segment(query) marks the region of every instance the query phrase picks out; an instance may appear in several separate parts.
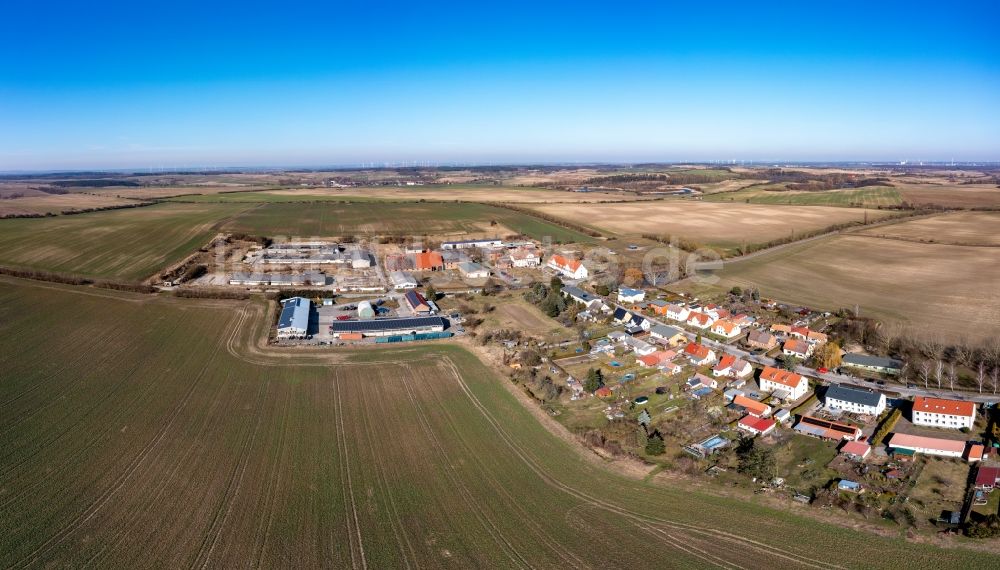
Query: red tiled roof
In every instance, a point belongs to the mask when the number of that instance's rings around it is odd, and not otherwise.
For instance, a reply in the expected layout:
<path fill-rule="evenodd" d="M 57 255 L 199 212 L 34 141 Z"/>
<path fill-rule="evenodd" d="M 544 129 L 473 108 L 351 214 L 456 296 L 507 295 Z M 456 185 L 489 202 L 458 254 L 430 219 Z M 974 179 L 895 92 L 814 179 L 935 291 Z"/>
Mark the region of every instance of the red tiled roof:
<path fill-rule="evenodd" d="M 443 258 L 441 254 L 437 252 L 429 251 L 431 252 L 414 253 L 414 265 L 417 270 L 431 269 L 443 266 Z"/>
<path fill-rule="evenodd" d="M 655 353 L 643 356 L 642 356 L 637 359 L 638 360 L 647 366 L 657 366 L 660 362 L 660 358 Z"/>
<path fill-rule="evenodd" d="M 840 448 L 842 453 L 863 457 L 870 451 L 870 445 L 861 441 L 849 441 Z"/>
<path fill-rule="evenodd" d="M 737 357 L 727 354 L 722 356 L 718 364 L 714 368 L 714 370 L 719 371 L 727 369 L 735 363 Z"/>
<path fill-rule="evenodd" d="M 613 394 L 612 390 L 607 386 L 603 386 L 595 391 L 595 395 L 600 398 L 604 398 L 609 397 Z"/>
<path fill-rule="evenodd" d="M 727 334 L 731 334 L 736 327 L 736 325 L 728 320 L 720 319 L 713 324 L 713 329 L 717 328 L 721 328 Z"/>
<path fill-rule="evenodd" d="M 809 346 L 805 341 L 794 339 L 788 339 L 784 344 L 782 349 L 790 351 L 800 354 L 807 354 Z"/>
<path fill-rule="evenodd" d="M 769 406 L 761 402 L 756 401 L 741 395 L 738 395 L 734 398 L 733 403 L 744 408 L 749 412 L 756 415 L 763 415 L 769 410 Z"/>
<path fill-rule="evenodd" d="M 740 419 L 738 423 L 739 425 L 761 433 L 765 432 L 775 426 L 775 420 L 763 418 L 753 415 L 747 415 Z"/>
<path fill-rule="evenodd" d="M 995 486 L 998 480 L 1000 480 L 1000 467 L 988 467 L 980 466 L 977 473 L 975 485 L 978 486 Z"/>
<path fill-rule="evenodd" d="M 914 399 L 913 411 L 971 417 L 975 411 L 975 403 L 952 400 L 925 397 L 920 396 Z"/>
<path fill-rule="evenodd" d="M 684 350 L 685 354 L 696 357 L 698 360 L 702 360 L 708 357 L 709 353 L 709 349 L 702 345 L 695 343 L 689 343 Z"/>
<path fill-rule="evenodd" d="M 711 316 L 704 313 L 698 312 L 693 312 L 688 316 L 688 320 L 692 320 L 692 319 L 696 320 L 700 323 L 704 324 L 712 320 Z"/>
<path fill-rule="evenodd" d="M 765 367 L 760 376 L 760 380 L 766 380 L 781 384 L 790 388 L 795 388 L 799 386 L 803 378 L 801 375 L 788 371 L 772 367 Z"/>
<path fill-rule="evenodd" d="M 556 254 L 551 257 L 550 261 L 560 267 L 565 268 L 571 271 L 575 272 L 581 265 L 580 261 L 573 259 L 569 259 L 561 255 Z"/>

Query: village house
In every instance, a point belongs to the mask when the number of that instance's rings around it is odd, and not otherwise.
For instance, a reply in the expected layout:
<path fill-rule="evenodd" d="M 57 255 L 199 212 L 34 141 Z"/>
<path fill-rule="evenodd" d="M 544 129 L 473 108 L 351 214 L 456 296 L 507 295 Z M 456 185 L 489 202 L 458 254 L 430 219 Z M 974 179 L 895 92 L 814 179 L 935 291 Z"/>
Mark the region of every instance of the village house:
<path fill-rule="evenodd" d="M 666 317 L 672 320 L 679 321 L 686 321 L 690 314 L 690 310 L 686 306 L 678 304 L 668 304 L 666 311 Z"/>
<path fill-rule="evenodd" d="M 652 310 L 655 315 L 660 316 L 666 316 L 667 310 L 670 305 L 667 301 L 657 299 L 649 302 L 649 309 Z"/>
<path fill-rule="evenodd" d="M 701 311 L 710 316 L 714 320 L 721 319 L 730 316 L 731 312 L 715 304 L 707 304 Z"/>
<path fill-rule="evenodd" d="M 827 335 L 816 331 L 813 331 L 806 327 L 800 327 L 794 326 L 790 328 L 789 334 L 794 338 L 812 343 L 823 343 L 827 342 Z"/>
<path fill-rule="evenodd" d="M 408 290 L 404 295 L 405 302 L 411 311 L 415 314 L 432 314 L 434 310 L 432 303 L 426 300 L 422 294 L 414 290 Z"/>
<path fill-rule="evenodd" d="M 736 377 L 741 378 L 752 374 L 753 370 L 752 366 L 747 362 L 732 355 L 726 354 L 720 358 L 719 362 L 713 369 L 713 376 Z"/>
<path fill-rule="evenodd" d="M 573 286 L 564 286 L 561 290 L 562 295 L 586 306 L 590 304 L 593 301 L 599 299 L 597 296 L 585 291 L 579 287 Z"/>
<path fill-rule="evenodd" d="M 983 490 L 988 493 L 995 489 L 1000 483 L 1000 466 L 980 466 L 977 471 L 975 482 L 975 488 L 978 490 Z"/>
<path fill-rule="evenodd" d="M 871 446 L 863 441 L 846 441 L 840 449 L 840 453 L 851 459 L 858 461 L 862 461 L 867 458 L 871 451 Z"/>
<path fill-rule="evenodd" d="M 738 336 L 742 333 L 742 329 L 734 323 L 726 319 L 720 319 L 712 324 L 710 331 L 715 334 L 722 336 L 728 339 L 734 338 Z"/>
<path fill-rule="evenodd" d="M 765 331 L 757 329 L 753 329 L 748 333 L 747 344 L 749 347 L 769 351 L 777 346 L 777 340 L 775 336 Z"/>
<path fill-rule="evenodd" d="M 785 324 L 780 324 L 776 323 L 771 325 L 770 332 L 777 334 L 789 335 L 791 332 L 791 325 Z"/>
<path fill-rule="evenodd" d="M 649 331 L 653 323 L 641 316 L 622 308 L 616 308 L 613 314 L 613 319 L 617 322 L 626 326 L 626 329 L 630 331 Z"/>
<path fill-rule="evenodd" d="M 702 387 L 706 387 L 712 389 L 717 389 L 718 385 L 716 379 L 697 373 L 686 382 L 687 389 L 696 389 Z"/>
<path fill-rule="evenodd" d="M 540 266 L 541 258 L 537 250 L 523 247 L 520 247 L 513 250 L 509 255 L 510 263 L 513 267 L 522 268 L 534 268 Z"/>
<path fill-rule="evenodd" d="M 966 428 L 971 429 L 975 423 L 976 409 L 975 404 L 971 402 L 934 398 L 919 396 L 914 399 L 912 416 L 912 420 L 915 425 L 956 429 Z"/>
<path fill-rule="evenodd" d="M 701 366 L 710 365 L 716 361 L 716 356 L 714 351 L 703 345 L 691 342 L 684 348 L 684 353 L 694 365 Z"/>
<path fill-rule="evenodd" d="M 656 347 L 638 338 L 627 336 L 622 340 L 622 344 L 631 349 L 639 356 L 643 356 L 651 354 L 657 351 Z"/>
<path fill-rule="evenodd" d="M 813 352 L 814 346 L 805 341 L 797 339 L 789 339 L 784 342 L 782 351 L 784 355 L 796 357 L 802 359 L 808 358 Z"/>
<path fill-rule="evenodd" d="M 621 303 L 636 303 L 644 301 L 645 297 L 645 291 L 626 287 L 620 287 L 617 294 L 617 300 Z"/>
<path fill-rule="evenodd" d="M 566 277 L 573 279 L 584 279 L 589 276 L 589 272 L 585 266 L 578 260 L 570 259 L 558 254 L 551 256 L 546 266 L 558 272 Z"/>
<path fill-rule="evenodd" d="M 650 336 L 658 342 L 668 346 L 677 346 L 687 341 L 683 330 L 678 328 L 664 325 L 653 325 L 650 329 Z"/>
<path fill-rule="evenodd" d="M 902 369 L 903 365 L 902 361 L 890 358 L 871 356 L 854 353 L 845 353 L 842 358 L 841 366 L 855 368 L 877 373 L 895 375 L 899 374 Z"/>
<path fill-rule="evenodd" d="M 686 323 L 691 326 L 701 329 L 706 329 L 710 327 L 714 321 L 712 317 L 704 313 L 695 311 L 689 314 Z"/>
<path fill-rule="evenodd" d="M 886 409 L 886 398 L 884 394 L 846 386 L 832 385 L 826 391 L 824 398 L 824 407 L 832 411 L 838 411 L 876 416 L 880 415 Z"/>
<path fill-rule="evenodd" d="M 760 435 L 763 436 L 773 431 L 776 426 L 775 420 L 748 414 L 739 420 L 737 427 L 740 431 L 746 432 L 752 436 Z"/>
<path fill-rule="evenodd" d="M 799 374 L 773 367 L 765 367 L 760 376 L 760 389 L 766 392 L 771 392 L 774 397 L 783 400 L 789 400 L 793 401 L 797 400 L 806 394 L 809 388 L 807 379 Z"/>
<path fill-rule="evenodd" d="M 737 394 L 733 399 L 732 404 L 738 408 L 744 410 L 746 413 L 760 417 L 767 417 L 771 414 L 772 410 L 770 406 L 761 402 L 752 399 L 741 394 Z"/>

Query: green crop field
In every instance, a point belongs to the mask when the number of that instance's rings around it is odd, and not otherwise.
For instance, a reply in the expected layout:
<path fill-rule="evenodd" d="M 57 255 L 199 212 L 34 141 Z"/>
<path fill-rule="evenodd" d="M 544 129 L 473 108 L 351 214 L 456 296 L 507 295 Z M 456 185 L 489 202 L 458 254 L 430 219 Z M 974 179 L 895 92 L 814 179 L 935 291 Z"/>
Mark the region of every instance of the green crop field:
<path fill-rule="evenodd" d="M 244 212 L 224 226 L 228 230 L 267 235 L 327 236 L 360 235 L 460 235 L 468 233 L 487 234 L 496 230 L 490 225 L 492 221 L 539 240 L 547 236 L 558 242 L 592 242 L 592 238 L 576 231 L 559 226 L 529 215 L 498 207 L 475 203 L 433 202 L 397 202 L 373 201 L 345 203 L 320 201 L 313 203 L 265 203 Z"/>
<path fill-rule="evenodd" d="M 767 186 L 756 186 L 741 190 L 711 194 L 704 197 L 705 201 L 722 202 L 741 202 L 759 204 L 784 205 L 801 205 L 863 207 L 893 206 L 901 203 L 902 199 L 898 191 L 894 188 L 882 186 L 876 186 L 852 189 L 821 191 L 783 191 L 769 190 Z"/>
<path fill-rule="evenodd" d="M 446 344 L 358 352 L 278 351 L 255 342 L 266 319 L 262 305 L 161 298 L 0 278 L 0 461 L 0 567 L 373 567 L 632 567 L 995 568 L 1000 561 L 989 554 L 867 534 L 770 509 L 754 502 L 706 495 L 680 481 L 643 482 L 617 475 L 545 429 L 468 351 Z"/>
<path fill-rule="evenodd" d="M 230 217 L 249 207 L 243 204 L 159 204 L 145 207 L 65 216 L 0 220 L 0 264 L 102 277 L 141 279 L 154 274 L 160 269 L 183 258 L 206 243 Z"/>

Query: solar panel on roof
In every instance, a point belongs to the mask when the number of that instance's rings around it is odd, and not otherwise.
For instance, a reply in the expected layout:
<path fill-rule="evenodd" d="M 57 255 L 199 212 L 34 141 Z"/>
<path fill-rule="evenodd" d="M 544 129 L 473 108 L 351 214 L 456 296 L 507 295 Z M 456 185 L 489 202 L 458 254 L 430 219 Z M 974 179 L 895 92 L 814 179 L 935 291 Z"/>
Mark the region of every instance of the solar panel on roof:
<path fill-rule="evenodd" d="M 361 321 L 334 321 L 331 325 L 330 331 L 334 333 L 414 329 L 439 326 L 443 328 L 445 324 L 443 317 L 423 317 L 388 319 L 380 319 Z"/>

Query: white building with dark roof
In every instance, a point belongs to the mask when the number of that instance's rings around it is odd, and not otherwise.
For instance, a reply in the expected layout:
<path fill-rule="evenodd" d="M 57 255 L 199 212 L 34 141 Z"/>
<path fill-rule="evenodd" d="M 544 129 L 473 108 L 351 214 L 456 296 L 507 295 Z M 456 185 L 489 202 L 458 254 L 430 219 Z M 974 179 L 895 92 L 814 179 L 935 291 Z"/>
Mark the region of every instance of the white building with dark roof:
<path fill-rule="evenodd" d="M 880 415 L 886 408 L 887 397 L 883 394 L 861 389 L 838 385 L 833 385 L 828 388 L 824 397 L 824 405 L 827 409 L 876 416 Z"/>

